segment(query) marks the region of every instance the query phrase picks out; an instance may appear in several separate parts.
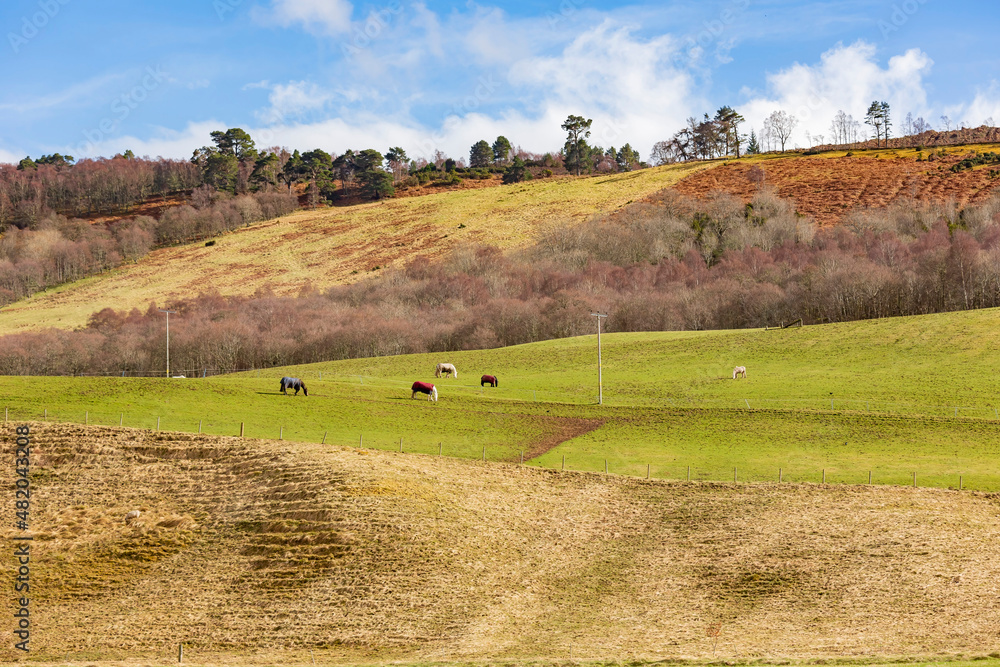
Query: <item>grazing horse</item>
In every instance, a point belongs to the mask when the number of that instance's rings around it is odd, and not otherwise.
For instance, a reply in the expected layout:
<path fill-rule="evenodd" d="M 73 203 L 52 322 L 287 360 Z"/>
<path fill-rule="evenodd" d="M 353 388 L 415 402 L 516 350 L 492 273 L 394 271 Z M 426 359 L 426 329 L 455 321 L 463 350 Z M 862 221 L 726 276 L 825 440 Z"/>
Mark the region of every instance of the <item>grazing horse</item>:
<path fill-rule="evenodd" d="M 415 398 L 417 393 L 428 394 L 428 401 L 437 401 L 438 395 L 436 387 L 432 384 L 419 381 L 415 381 L 411 388 L 411 398 Z"/>
<path fill-rule="evenodd" d="M 495 376 L 491 375 L 483 375 L 481 378 L 481 387 L 488 384 L 492 387 L 498 387 L 498 380 Z"/>
<path fill-rule="evenodd" d="M 441 378 L 443 374 L 448 374 L 452 377 L 457 378 L 457 371 L 454 365 L 450 363 L 438 363 L 436 366 L 435 377 Z"/>
<path fill-rule="evenodd" d="M 746 379 L 746 368 L 742 366 L 738 366 L 734 368 L 732 377 L 735 381 L 735 379 L 740 376 Z"/>
<path fill-rule="evenodd" d="M 286 377 L 281 378 L 281 384 L 280 389 L 282 393 L 287 395 L 287 389 L 294 389 L 296 397 L 300 389 L 301 389 L 306 397 L 308 394 L 306 386 L 302 380 L 298 378 Z"/>

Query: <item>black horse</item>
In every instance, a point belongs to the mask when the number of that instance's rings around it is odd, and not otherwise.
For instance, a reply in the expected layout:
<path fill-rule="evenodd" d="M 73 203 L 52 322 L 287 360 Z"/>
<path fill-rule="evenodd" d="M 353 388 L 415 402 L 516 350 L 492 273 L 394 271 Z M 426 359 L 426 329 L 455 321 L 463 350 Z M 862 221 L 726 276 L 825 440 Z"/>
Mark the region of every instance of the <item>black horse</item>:
<path fill-rule="evenodd" d="M 302 380 L 298 378 L 288 377 L 283 377 L 281 380 L 281 385 L 280 389 L 282 393 L 287 395 L 287 389 L 294 389 L 296 396 L 301 388 L 305 396 L 308 396 L 308 392 L 306 386 Z"/>

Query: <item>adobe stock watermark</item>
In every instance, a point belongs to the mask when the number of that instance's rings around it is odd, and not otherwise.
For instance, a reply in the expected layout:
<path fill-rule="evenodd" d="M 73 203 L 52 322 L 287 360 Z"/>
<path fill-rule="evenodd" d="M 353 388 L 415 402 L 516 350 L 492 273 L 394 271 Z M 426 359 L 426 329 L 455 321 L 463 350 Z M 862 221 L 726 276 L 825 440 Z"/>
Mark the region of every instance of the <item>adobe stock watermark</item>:
<path fill-rule="evenodd" d="M 675 53 L 675 65 L 689 66 L 699 59 L 706 49 L 713 44 L 718 44 L 729 29 L 737 20 L 742 12 L 748 9 L 751 4 L 751 0 L 732 0 L 727 7 L 722 10 L 716 18 L 704 21 L 702 30 L 695 34 L 686 36 L 681 49 Z"/>
<path fill-rule="evenodd" d="M 920 9 L 922 5 L 927 4 L 928 0 L 903 0 L 903 2 L 892 5 L 892 12 L 888 21 L 884 19 L 879 20 L 877 26 L 881 33 L 883 39 L 887 39 L 889 35 L 900 30 Z"/>
<path fill-rule="evenodd" d="M 37 4 L 39 11 L 23 16 L 19 32 L 8 32 L 8 40 L 15 55 L 42 31 L 60 11 L 62 7 L 68 4 L 72 0 L 40 0 Z"/>
<path fill-rule="evenodd" d="M 440 144 L 444 142 L 449 131 L 457 125 L 463 115 L 476 111 L 495 94 L 498 89 L 502 87 L 501 83 L 495 80 L 492 74 L 478 77 L 478 84 L 472 93 L 454 105 L 451 111 L 447 116 L 440 130 L 433 134 L 425 140 L 419 142 L 418 150 L 424 156 L 429 158 Z"/>
<path fill-rule="evenodd" d="M 147 66 L 140 82 L 129 90 L 115 97 L 110 104 L 110 115 L 102 119 L 93 130 L 83 130 L 85 142 L 81 144 L 77 150 L 76 155 L 87 155 L 91 153 L 97 144 L 113 135 L 121 125 L 132 113 L 136 109 L 146 101 L 151 93 L 167 80 L 168 76 L 159 66 Z"/>
<path fill-rule="evenodd" d="M 394 20 L 403 13 L 404 7 L 398 0 L 394 0 L 385 7 L 376 11 L 372 11 L 364 22 L 354 25 L 352 37 L 350 42 L 341 43 L 341 52 L 345 57 L 350 58 L 358 55 L 380 37 L 385 30 L 390 27 Z"/>
<path fill-rule="evenodd" d="M 217 16 L 220 21 L 224 21 L 227 15 L 235 12 L 236 8 L 242 5 L 243 0 L 213 0 L 212 6 L 215 11 Z"/>
<path fill-rule="evenodd" d="M 551 30 L 563 21 L 575 15 L 583 5 L 586 0 L 562 0 L 558 7 L 558 11 L 548 11 L 545 15 Z"/>

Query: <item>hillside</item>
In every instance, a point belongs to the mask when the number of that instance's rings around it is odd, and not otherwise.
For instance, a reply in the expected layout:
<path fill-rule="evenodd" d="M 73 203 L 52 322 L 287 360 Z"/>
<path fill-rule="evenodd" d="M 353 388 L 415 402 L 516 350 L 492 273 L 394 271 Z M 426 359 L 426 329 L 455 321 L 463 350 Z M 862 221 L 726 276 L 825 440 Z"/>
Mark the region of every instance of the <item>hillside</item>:
<path fill-rule="evenodd" d="M 996 564 L 1000 558 L 1000 527 L 995 496 L 909 488 L 667 483 L 592 474 L 546 472 L 523 467 L 305 444 L 35 423 L 33 512 L 33 661 L 99 662 L 112 660 L 173 661 L 179 642 L 185 643 L 185 662 L 193 664 L 427 661 L 705 660 L 783 660 L 979 656 L 998 650 Z M 125 526 L 121 518 L 135 507 L 144 510 L 137 524 Z M 0 582 L 9 588 L 12 568 L 3 568 Z M 9 643 L 0 650 L 4 660 L 15 659 Z"/>
<path fill-rule="evenodd" d="M 403 264 L 417 255 L 439 257 L 459 245 L 471 243 L 491 244 L 506 249 L 523 246 L 534 240 L 538 232 L 554 224 L 583 219 L 595 213 L 615 210 L 672 184 L 686 174 L 712 166 L 709 162 L 671 166 L 599 177 L 541 179 L 516 185 L 463 190 L 338 208 L 303 211 L 231 233 L 219 239 L 212 248 L 200 243 L 156 250 L 137 263 L 41 293 L 0 310 L 0 334 L 47 326 L 70 328 L 84 325 L 91 314 L 105 308 L 141 308 L 206 291 L 249 295 L 264 287 L 278 294 L 295 294 L 308 285 L 318 289 L 356 280 L 386 266 Z"/>
<path fill-rule="evenodd" d="M 604 405 L 596 405 L 596 339 L 592 335 L 498 349 L 371 358 L 271 369 L 205 379 L 42 377 L 0 377 L 5 412 L 11 419 L 59 421 L 229 435 L 343 445 L 362 444 L 372 448 L 510 462 L 524 461 L 540 467 L 623 474 L 664 479 L 733 480 L 772 481 L 813 482 L 874 483 L 928 486 L 998 492 L 997 442 L 996 309 L 927 316 L 864 321 L 775 331 L 752 330 L 610 334 L 602 337 Z M 410 398 L 409 386 L 417 379 L 436 382 L 441 396 L 437 405 Z M 287 397 L 278 393 L 278 377 L 301 376 L 309 386 L 309 396 Z M 436 362 L 453 361 L 461 377 L 434 379 Z M 501 378 L 496 389 L 481 389 L 479 377 L 486 372 Z M 734 365 L 747 366 L 747 379 L 731 380 Z"/>
<path fill-rule="evenodd" d="M 765 183 L 774 188 L 778 196 L 794 200 L 798 213 L 814 217 L 822 225 L 836 224 L 852 211 L 862 208 L 878 208 L 912 200 L 943 203 L 950 202 L 960 206 L 979 203 L 1000 191 L 1000 180 L 996 176 L 997 165 L 986 165 L 955 173 L 950 169 L 975 150 L 982 152 L 999 150 L 997 144 L 941 148 L 937 151 L 909 149 L 874 149 L 849 155 L 843 151 L 832 151 L 819 156 L 803 156 L 792 154 L 771 154 L 728 163 L 686 177 L 674 187 L 688 196 L 703 197 L 714 191 L 730 192 L 749 202 L 757 188 L 747 174 L 755 165 L 765 171 Z"/>

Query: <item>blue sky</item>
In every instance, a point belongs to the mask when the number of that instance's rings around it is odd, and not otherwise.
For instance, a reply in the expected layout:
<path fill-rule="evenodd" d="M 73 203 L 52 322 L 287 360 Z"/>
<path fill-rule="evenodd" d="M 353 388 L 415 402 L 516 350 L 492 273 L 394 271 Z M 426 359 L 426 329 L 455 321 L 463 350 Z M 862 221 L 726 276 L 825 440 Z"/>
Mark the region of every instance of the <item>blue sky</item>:
<path fill-rule="evenodd" d="M 700 2 L 596 2 L 592 0 L 487 3 L 392 0 L 179 0 L 144 3 L 109 0 L 7 0 L 1 5 L 0 162 L 61 151 L 79 157 L 109 156 L 129 148 L 140 155 L 186 158 L 217 129 L 244 127 L 262 145 L 327 151 L 402 146 L 414 158 L 438 150 L 462 158 L 474 142 L 501 134 L 532 153 L 558 150 L 565 138 L 559 126 L 569 113 L 594 118 L 592 142 L 605 146 L 630 143 L 646 157 L 655 141 L 668 138 L 690 117 L 731 105 L 759 130 L 766 115 L 781 108 L 799 119 L 791 143 L 805 147 L 828 135 L 832 116 L 841 109 L 860 120 L 871 99 L 889 100 L 898 126 L 908 112 L 941 129 L 944 114 L 955 124 L 980 125 L 990 117 L 1000 123 L 1000 52 L 996 47 L 1000 6 L 995 0 L 948 1 L 940 0 L 707 0 Z"/>

